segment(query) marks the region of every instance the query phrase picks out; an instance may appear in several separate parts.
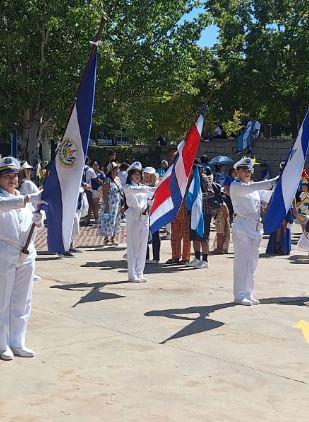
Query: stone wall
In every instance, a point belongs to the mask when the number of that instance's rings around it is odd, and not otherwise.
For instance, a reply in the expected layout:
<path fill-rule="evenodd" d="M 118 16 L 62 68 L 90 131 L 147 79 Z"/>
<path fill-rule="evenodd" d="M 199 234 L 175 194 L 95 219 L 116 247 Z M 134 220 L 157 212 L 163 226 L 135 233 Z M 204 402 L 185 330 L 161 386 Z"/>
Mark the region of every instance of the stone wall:
<path fill-rule="evenodd" d="M 272 176 L 277 175 L 279 166 L 280 163 L 287 158 L 290 148 L 294 144 L 294 140 L 288 139 L 260 139 L 254 142 L 253 153 L 258 163 L 267 163 L 269 167 Z M 236 139 L 219 140 L 215 140 L 201 143 L 199 154 L 200 155 L 206 154 L 210 159 L 218 155 L 224 155 L 230 157 L 236 161 L 242 157 L 242 154 L 236 154 L 237 149 L 236 147 Z M 307 156 L 306 167 L 309 167 L 309 156 Z M 260 166 L 256 166 L 257 173 L 258 175 Z"/>

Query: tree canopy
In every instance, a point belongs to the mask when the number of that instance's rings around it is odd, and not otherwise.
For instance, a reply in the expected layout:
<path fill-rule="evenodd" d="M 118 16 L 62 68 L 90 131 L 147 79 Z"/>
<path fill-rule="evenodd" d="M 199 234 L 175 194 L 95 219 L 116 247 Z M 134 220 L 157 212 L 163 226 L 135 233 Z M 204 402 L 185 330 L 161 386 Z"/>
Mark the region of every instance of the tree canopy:
<path fill-rule="evenodd" d="M 21 0 L 17 2 L 2 0 L 0 22 L 0 91 L 1 95 L 0 122 L 1 133 L 16 130 L 22 139 L 25 154 L 32 156 L 41 137 L 61 136 L 89 50 L 89 42 L 94 36 L 102 15 L 106 17 L 107 23 L 103 33 L 98 71 L 97 90 L 94 118 L 94 132 L 122 129 L 141 141 L 153 142 L 159 134 L 165 134 L 169 140 L 177 140 L 183 135 L 200 105 L 211 95 L 211 110 L 209 119 L 219 118 L 223 121 L 230 121 L 236 109 L 243 113 L 255 113 L 265 121 L 289 125 L 295 130 L 303 114 L 308 88 L 308 78 L 305 65 L 308 60 L 308 31 L 305 12 L 305 1 L 297 0 L 242 1 L 238 0 L 203 1 L 195 0 L 121 0 L 117 2 L 110 0 L 51 0 L 43 4 L 38 0 Z M 197 45 L 201 32 L 211 22 L 219 27 L 219 42 L 211 49 Z M 194 19 L 186 20 L 186 15 L 197 7 L 204 8 Z"/>

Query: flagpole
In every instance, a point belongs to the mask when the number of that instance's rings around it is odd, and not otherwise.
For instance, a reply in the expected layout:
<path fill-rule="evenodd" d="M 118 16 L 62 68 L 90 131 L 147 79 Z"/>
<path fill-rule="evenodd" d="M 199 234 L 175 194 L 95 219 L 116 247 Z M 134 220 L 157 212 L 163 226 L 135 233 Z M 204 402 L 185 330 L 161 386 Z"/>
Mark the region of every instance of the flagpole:
<path fill-rule="evenodd" d="M 77 90 L 76 93 L 78 92 L 81 86 L 85 72 L 91 60 L 94 53 L 95 53 L 98 46 L 98 42 L 100 39 L 102 32 L 103 29 L 106 23 L 105 17 L 104 19 L 102 16 L 101 21 L 98 30 L 96 34 L 95 39 L 92 43 L 92 47 L 91 47 L 86 65 L 84 68 L 84 70 L 80 79 L 79 85 Z M 29 252 L 28 248 L 32 238 L 34 232 L 35 226 L 35 224 L 32 224 L 27 240 L 24 246 L 21 251 L 23 253 L 27 255 L 29 254 Z M 61 139 L 61 141 L 62 141 L 72 114 L 76 101 L 76 95 L 72 103 L 63 135 Z M 40 212 L 39 207 L 36 211 L 36 212 Z"/>

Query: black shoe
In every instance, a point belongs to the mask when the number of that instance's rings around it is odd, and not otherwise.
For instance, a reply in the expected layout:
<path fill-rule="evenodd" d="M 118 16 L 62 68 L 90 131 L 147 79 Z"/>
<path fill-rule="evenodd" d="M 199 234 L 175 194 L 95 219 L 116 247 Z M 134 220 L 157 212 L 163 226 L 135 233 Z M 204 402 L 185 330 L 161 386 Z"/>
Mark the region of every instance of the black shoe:
<path fill-rule="evenodd" d="M 82 251 L 80 249 L 76 248 L 70 248 L 69 251 L 69 253 L 82 253 Z"/>
<path fill-rule="evenodd" d="M 64 253 L 63 256 L 66 257 L 70 257 L 68 258 L 75 257 L 71 252 L 70 252 L 68 251 Z"/>

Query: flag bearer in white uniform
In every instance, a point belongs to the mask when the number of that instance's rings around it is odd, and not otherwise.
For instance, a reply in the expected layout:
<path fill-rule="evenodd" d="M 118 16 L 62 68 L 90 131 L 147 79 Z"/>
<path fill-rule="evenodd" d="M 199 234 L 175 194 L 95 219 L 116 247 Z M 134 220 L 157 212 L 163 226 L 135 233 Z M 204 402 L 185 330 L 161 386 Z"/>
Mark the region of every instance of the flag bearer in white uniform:
<path fill-rule="evenodd" d="M 36 253 L 33 240 L 28 247 L 29 254 L 22 253 L 22 249 L 25 245 L 32 223 L 38 226 L 42 226 L 42 218 L 40 213 L 33 213 L 37 205 L 41 203 L 41 192 L 26 195 L 22 195 L 15 189 L 18 185 L 18 174 L 20 170 L 20 162 L 11 156 L 0 159 L 0 358 L 4 360 L 12 360 L 15 355 L 26 357 L 34 357 L 34 352 L 25 346 L 26 329 L 31 309 L 32 286 Z"/>
<path fill-rule="evenodd" d="M 232 183 L 230 187 L 230 195 L 236 216 L 233 225 L 234 266 L 234 283 L 233 287 L 234 297 L 234 301 L 239 304 L 248 306 L 260 303 L 253 296 L 254 283 L 255 273 L 259 256 L 259 248 L 263 234 L 262 225 L 260 221 L 260 210 L 263 202 L 268 202 L 270 197 L 268 190 L 274 187 L 278 178 L 268 180 L 259 182 L 252 182 L 251 177 L 254 171 L 253 162 L 250 158 L 243 158 L 233 166 L 237 171 L 238 180 Z"/>
<path fill-rule="evenodd" d="M 143 274 L 145 265 L 149 230 L 148 199 L 151 199 L 156 188 L 141 184 L 142 176 L 142 166 L 140 162 L 134 162 L 128 169 L 127 183 L 123 187 L 126 201 L 127 209 L 125 213 L 126 219 L 127 245 L 128 280 L 134 282 L 145 282 L 146 280 Z"/>

